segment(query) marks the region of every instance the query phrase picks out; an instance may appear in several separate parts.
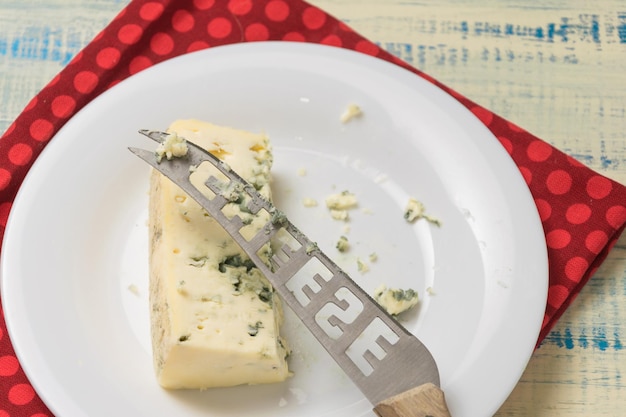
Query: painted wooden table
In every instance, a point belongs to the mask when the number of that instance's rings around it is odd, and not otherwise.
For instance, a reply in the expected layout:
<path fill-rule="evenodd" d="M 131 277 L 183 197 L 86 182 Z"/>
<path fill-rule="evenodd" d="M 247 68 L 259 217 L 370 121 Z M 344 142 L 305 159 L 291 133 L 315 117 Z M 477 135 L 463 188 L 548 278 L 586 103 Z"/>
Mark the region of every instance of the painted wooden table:
<path fill-rule="evenodd" d="M 333 14 L 376 43 L 463 94 L 546 140 L 588 166 L 621 183 L 626 182 L 626 2 L 615 0 L 589 2 L 584 0 L 528 2 L 509 0 L 470 1 L 466 0 L 311 0 L 314 4 Z M 626 416 L 626 354 L 622 344 L 626 329 L 626 235 L 622 237 L 606 261 L 535 353 L 516 388 L 497 414 L 501 416 Z M 0 132 L 4 131 L 35 94 L 126 5 L 127 0 L 0 0 Z"/>

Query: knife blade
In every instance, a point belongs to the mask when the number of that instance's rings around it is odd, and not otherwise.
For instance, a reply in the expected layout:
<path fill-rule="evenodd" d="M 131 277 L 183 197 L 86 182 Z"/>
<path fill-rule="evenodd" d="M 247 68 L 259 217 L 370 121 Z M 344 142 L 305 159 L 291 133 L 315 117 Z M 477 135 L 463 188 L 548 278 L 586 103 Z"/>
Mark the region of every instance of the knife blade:
<path fill-rule="evenodd" d="M 268 279 L 279 295 L 374 406 L 374 412 L 381 417 L 446 417 L 450 415 L 441 389 L 437 364 L 426 346 L 380 306 L 306 236 L 279 210 L 252 186 L 218 158 L 192 142 L 186 141 L 186 154 L 179 157 L 158 159 L 155 152 L 132 147 L 128 149 L 171 180 L 202 206 L 232 237 Z M 222 209 L 235 200 L 246 204 L 249 211 L 256 214 L 264 210 L 270 219 L 258 233 L 251 237 L 241 231 L 246 226 L 238 216 L 228 217 Z M 202 187 L 197 187 L 189 179 L 199 164 L 211 163 L 213 171 Z M 267 264 L 261 259 L 260 252 L 269 242 L 275 245 L 278 240 L 280 245 Z M 161 131 L 141 130 L 138 132 L 162 144 L 170 134 Z"/>

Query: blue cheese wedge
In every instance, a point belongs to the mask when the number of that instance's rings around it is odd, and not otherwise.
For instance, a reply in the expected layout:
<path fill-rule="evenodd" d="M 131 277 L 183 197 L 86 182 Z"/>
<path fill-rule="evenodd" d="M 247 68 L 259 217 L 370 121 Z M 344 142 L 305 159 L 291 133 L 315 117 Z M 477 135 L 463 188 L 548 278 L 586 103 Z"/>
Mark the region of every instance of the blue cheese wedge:
<path fill-rule="evenodd" d="M 200 389 L 248 384 L 272 383 L 285 380 L 289 375 L 287 362 L 288 350 L 279 332 L 283 317 L 280 299 L 264 276 L 220 225 L 178 187 L 155 170 L 151 175 L 149 219 L 150 233 L 150 290 L 151 328 L 154 366 L 159 384 L 167 389 Z M 168 128 L 173 137 L 183 137 L 205 148 L 255 186 L 261 194 L 270 199 L 270 171 L 272 156 L 268 137 L 194 120 L 178 120 Z M 224 189 L 225 193 L 233 194 L 231 201 L 225 208 L 227 215 L 240 215 L 249 233 L 254 234 L 268 221 L 268 215 L 252 215 L 236 195 L 237 189 Z M 200 189 L 208 176 L 209 167 L 201 165 L 191 172 L 191 181 Z M 268 247 L 266 253 L 268 260 L 272 250 Z"/>

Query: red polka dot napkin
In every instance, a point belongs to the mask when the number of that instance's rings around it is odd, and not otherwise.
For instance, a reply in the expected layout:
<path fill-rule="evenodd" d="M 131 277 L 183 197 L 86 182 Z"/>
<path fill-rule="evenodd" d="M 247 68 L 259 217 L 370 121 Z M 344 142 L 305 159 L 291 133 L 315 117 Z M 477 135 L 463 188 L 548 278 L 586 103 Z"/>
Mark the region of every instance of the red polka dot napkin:
<path fill-rule="evenodd" d="M 33 99 L 0 139 L 0 234 L 4 231 L 11 205 L 25 175 L 42 150 L 69 118 L 98 95 L 120 81 L 154 64 L 188 52 L 230 43 L 272 40 L 313 42 L 352 49 L 393 62 L 427 79 L 452 95 L 475 114 L 496 136 L 518 166 L 533 195 L 544 227 L 549 254 L 550 274 L 549 297 L 540 342 L 603 261 L 623 230 L 626 222 L 626 187 L 598 174 L 519 127 L 483 108 L 384 51 L 323 11 L 299 0 L 134 0 L 86 48 Z M 14 354 L 3 317 L 0 321 L 0 417 L 41 417 L 51 415 L 26 379 Z"/>

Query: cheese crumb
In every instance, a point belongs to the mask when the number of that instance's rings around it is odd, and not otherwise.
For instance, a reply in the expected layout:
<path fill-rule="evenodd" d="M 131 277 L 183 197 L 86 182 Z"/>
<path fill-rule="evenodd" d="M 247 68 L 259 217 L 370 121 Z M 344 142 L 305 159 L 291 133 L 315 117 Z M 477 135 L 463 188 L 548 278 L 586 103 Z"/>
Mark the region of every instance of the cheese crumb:
<path fill-rule="evenodd" d="M 312 242 L 306 247 L 306 251 L 307 255 L 309 255 L 315 251 L 318 250 L 318 246 L 316 242 Z"/>
<path fill-rule="evenodd" d="M 357 258 L 357 268 L 359 272 L 364 273 L 368 272 L 370 270 L 369 265 L 368 265 L 359 258 Z"/>
<path fill-rule="evenodd" d="M 425 209 L 424 205 L 419 201 L 411 197 L 408 202 L 405 209 L 404 217 L 407 221 L 411 223 L 419 219 L 423 216 Z"/>
<path fill-rule="evenodd" d="M 307 401 L 307 397 L 308 397 L 305 391 L 299 388 L 289 388 L 289 391 L 292 393 L 296 400 L 298 404 L 303 404 Z"/>
<path fill-rule="evenodd" d="M 348 191 L 344 191 L 340 193 L 331 194 L 326 197 L 325 202 L 327 207 L 330 211 L 331 217 L 336 220 L 348 221 L 349 215 L 348 210 L 355 208 L 358 204 L 356 196 L 352 193 Z"/>
<path fill-rule="evenodd" d="M 169 133 L 166 138 L 163 142 L 159 144 L 156 150 L 156 156 L 157 162 L 161 162 L 164 156 L 168 161 L 175 157 L 181 157 L 186 155 L 188 151 L 188 147 L 184 138 L 179 136 L 175 133 Z"/>
<path fill-rule="evenodd" d="M 354 208 L 357 206 L 358 202 L 356 196 L 352 193 L 348 191 L 344 191 L 340 193 L 331 194 L 326 197 L 326 205 L 329 209 L 344 210 Z"/>
<path fill-rule="evenodd" d="M 316 199 L 310 198 L 307 197 L 302 200 L 303 205 L 306 207 L 314 207 L 318 205 L 318 203 Z"/>
<path fill-rule="evenodd" d="M 342 115 L 340 119 L 342 123 L 346 123 L 355 118 L 361 117 L 363 113 L 361 109 L 358 105 L 352 103 L 352 104 L 348 105 L 348 106 Z"/>
<path fill-rule="evenodd" d="M 421 219 L 423 219 L 437 226 L 441 226 L 441 221 L 432 216 L 426 214 L 424 204 L 414 198 L 411 197 L 407 203 L 404 213 L 404 217 L 407 222 L 413 223 Z"/>
<path fill-rule="evenodd" d="M 350 247 L 348 240 L 346 236 L 340 236 L 340 237 L 336 244 L 336 247 L 339 252 L 346 252 Z"/>
<path fill-rule="evenodd" d="M 302 177 L 307 175 L 307 169 L 302 167 L 298 169 L 297 174 Z"/>
<path fill-rule="evenodd" d="M 349 215 L 347 211 L 348 210 L 330 210 L 331 217 L 336 220 L 341 220 L 345 221 L 349 219 Z"/>
<path fill-rule="evenodd" d="M 375 291 L 373 296 L 374 300 L 390 314 L 396 316 L 412 308 L 419 303 L 419 299 L 417 291 L 410 289 L 405 290 L 388 288 L 384 285 L 380 285 Z"/>
<path fill-rule="evenodd" d="M 128 290 L 135 295 L 138 296 L 140 295 L 138 287 L 134 284 L 130 284 L 128 287 Z"/>

